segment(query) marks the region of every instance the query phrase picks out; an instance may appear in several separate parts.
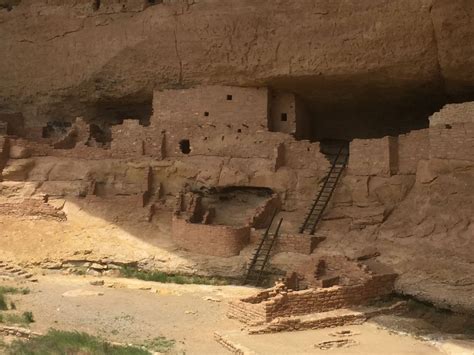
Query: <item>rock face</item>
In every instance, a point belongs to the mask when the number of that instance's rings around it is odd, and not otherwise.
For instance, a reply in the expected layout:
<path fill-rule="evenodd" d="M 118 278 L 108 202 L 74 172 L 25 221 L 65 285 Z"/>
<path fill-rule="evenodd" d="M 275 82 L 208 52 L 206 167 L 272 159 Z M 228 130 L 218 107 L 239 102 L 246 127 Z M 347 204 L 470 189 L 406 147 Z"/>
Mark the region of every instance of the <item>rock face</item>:
<path fill-rule="evenodd" d="M 321 151 L 324 143 L 296 140 L 299 129 L 280 129 L 293 120 L 289 111 L 274 117 L 275 107 L 282 109 L 288 96 L 293 97 L 295 117 L 298 103 L 304 102 L 312 115 L 297 113 L 329 131 L 360 132 L 343 138 L 352 139 L 348 169 L 320 231 L 329 237 L 320 250 L 346 254 L 375 246 L 386 263 L 392 265 L 401 276 L 396 286 L 398 290 L 453 309 L 473 311 L 472 240 L 473 230 L 473 104 L 451 105 L 434 116 L 429 129 L 427 116 L 446 101 L 462 101 L 474 98 L 474 4 L 461 0 L 291 0 L 171 0 L 155 1 L 133 0 L 0 0 L 0 168 L 3 172 L 0 195 L 6 199 L 27 197 L 80 198 L 89 213 L 114 222 L 118 219 L 150 221 L 155 205 L 165 208 L 186 183 L 207 188 L 236 185 L 271 188 L 283 198 L 285 211 L 295 216 L 294 228 L 309 204 L 330 163 Z M 163 89 L 192 88 L 183 99 L 172 102 L 178 94 Z M 101 206 L 110 199 L 109 204 L 130 207 L 137 215 Z M 260 87 L 256 88 L 215 86 L 203 92 L 203 83 Z M 228 109 L 230 103 L 245 102 L 244 108 Z M 374 135 L 368 132 L 372 127 L 387 127 Z M 247 90 L 254 101 L 239 100 Z M 231 260 L 232 273 L 242 272 Z M 10 202 L 5 203 L 5 215 L 12 210 Z M 336 135 L 303 138 L 342 138 Z M 254 113 L 261 103 L 264 115 Z M 222 101 L 213 102 L 211 92 Z M 103 127 L 94 126 L 98 122 L 106 122 Z M 413 128 L 426 128 L 403 134 Z"/>
<path fill-rule="evenodd" d="M 85 113 L 105 114 L 108 108 L 122 105 L 125 111 L 139 109 L 141 105 L 150 101 L 153 88 L 177 87 L 205 83 L 222 83 L 236 85 L 267 85 L 296 92 L 309 102 L 316 113 L 330 112 L 353 118 L 379 109 L 419 105 L 437 106 L 447 97 L 456 100 L 472 97 L 474 90 L 474 4 L 461 0 L 371 0 L 357 1 L 301 0 L 297 2 L 266 0 L 259 1 L 247 0 L 220 1 L 214 0 L 166 0 L 150 7 L 144 0 L 103 0 L 98 3 L 88 0 L 70 1 L 23 0 L 19 1 L 3 1 L 0 10 L 0 54 L 0 111 L 22 111 L 31 126 L 36 121 L 70 118 Z"/>

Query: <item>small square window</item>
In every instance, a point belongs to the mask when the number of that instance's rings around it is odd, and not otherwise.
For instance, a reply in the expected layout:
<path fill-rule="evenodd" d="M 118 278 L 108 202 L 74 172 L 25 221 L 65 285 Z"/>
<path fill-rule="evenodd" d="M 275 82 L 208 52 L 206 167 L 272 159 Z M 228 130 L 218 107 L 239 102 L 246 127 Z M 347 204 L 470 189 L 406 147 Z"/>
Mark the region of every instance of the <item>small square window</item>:
<path fill-rule="evenodd" d="M 209 112 L 204 112 L 204 116 L 207 116 L 205 117 L 209 116 Z"/>
<path fill-rule="evenodd" d="M 227 94 L 227 100 L 230 101 L 233 99 L 233 96 L 229 94 L 228 96 Z"/>
<path fill-rule="evenodd" d="M 286 122 L 288 118 L 287 117 L 287 113 L 282 113 L 281 116 L 281 120 L 282 122 Z"/>

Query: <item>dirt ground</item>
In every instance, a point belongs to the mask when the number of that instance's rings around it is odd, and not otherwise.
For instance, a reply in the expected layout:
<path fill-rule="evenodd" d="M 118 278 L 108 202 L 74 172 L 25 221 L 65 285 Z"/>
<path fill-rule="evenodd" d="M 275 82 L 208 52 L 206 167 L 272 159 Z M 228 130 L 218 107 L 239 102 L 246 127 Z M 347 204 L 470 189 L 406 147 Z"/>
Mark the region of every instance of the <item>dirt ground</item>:
<path fill-rule="evenodd" d="M 40 276 L 38 283 L 1 282 L 2 284 L 28 288 L 32 291 L 26 295 L 10 295 L 20 311 L 32 311 L 35 319 L 30 327 L 34 331 L 44 333 L 50 328 L 84 331 L 112 341 L 140 344 L 147 340 L 162 336 L 177 341 L 172 353 L 201 354 L 225 354 L 230 353 L 214 340 L 214 331 L 225 334 L 234 342 L 258 354 L 316 354 L 320 353 L 345 354 L 417 354 L 421 355 L 442 354 L 474 354 L 474 342 L 465 340 L 440 339 L 436 341 L 427 341 L 380 326 L 376 320 L 357 326 L 349 326 L 318 330 L 262 335 L 248 335 L 242 332 L 242 324 L 226 317 L 227 301 L 252 294 L 256 290 L 248 287 L 163 284 L 130 279 L 112 278 L 101 278 L 105 285 L 95 286 L 89 283 L 100 279 L 88 276 L 55 275 Z"/>
<path fill-rule="evenodd" d="M 182 273 L 199 273 L 212 275 L 235 276 L 240 275 L 254 246 L 249 246 L 242 255 L 229 258 L 222 258 L 193 254 L 178 249 L 171 240 L 171 213 L 167 211 L 158 211 L 151 223 L 142 221 L 124 222 L 124 219 L 137 220 L 133 218 L 125 218 L 119 214 L 123 212 L 117 205 L 116 211 L 110 211 L 114 208 L 108 203 L 89 205 L 85 209 L 79 202 L 73 201 L 66 202 L 58 200 L 57 204 L 64 204 L 64 210 L 67 215 L 67 221 L 61 222 L 35 218 L 18 218 L 7 216 L 0 216 L 0 260 L 8 261 L 25 266 L 37 266 L 46 267 L 55 263 L 72 259 L 80 259 L 83 254 L 90 260 L 100 260 L 105 258 L 118 263 L 140 262 L 152 268 L 167 272 Z"/>

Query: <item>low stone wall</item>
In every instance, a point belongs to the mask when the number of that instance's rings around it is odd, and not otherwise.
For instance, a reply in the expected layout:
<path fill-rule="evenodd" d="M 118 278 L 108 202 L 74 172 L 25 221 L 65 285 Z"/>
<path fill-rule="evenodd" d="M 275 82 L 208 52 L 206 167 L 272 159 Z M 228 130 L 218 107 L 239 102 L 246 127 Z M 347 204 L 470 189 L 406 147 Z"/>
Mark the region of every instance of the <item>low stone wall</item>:
<path fill-rule="evenodd" d="M 172 221 L 172 239 L 178 246 L 186 250 L 194 253 L 201 254 L 224 257 L 229 257 L 238 255 L 244 246 L 248 244 L 250 235 L 250 226 L 237 227 L 218 225 L 212 225 L 193 223 L 174 215 Z"/>
<path fill-rule="evenodd" d="M 258 229 L 267 227 L 274 212 L 281 207 L 281 203 L 278 194 L 273 194 L 272 196 L 265 200 L 261 206 L 259 206 L 249 222 L 249 225 L 253 227 Z"/>
<path fill-rule="evenodd" d="M 327 328 L 334 327 L 360 324 L 364 323 L 367 319 L 384 314 L 400 313 L 406 310 L 406 302 L 400 301 L 390 306 L 364 311 L 341 310 L 319 314 L 312 316 L 278 318 L 269 323 L 262 326 L 254 327 L 249 329 L 249 334 L 258 334 L 271 333 L 283 331 L 299 331 L 303 330 Z"/>
<path fill-rule="evenodd" d="M 233 318 L 238 320 L 246 324 L 254 326 L 264 324 L 267 320 L 266 309 L 264 303 L 254 303 L 239 301 L 229 302 L 229 307 L 227 315 L 229 318 Z"/>
<path fill-rule="evenodd" d="M 356 305 L 360 305 L 370 300 L 375 299 L 389 294 L 393 291 L 393 286 L 396 276 L 395 274 L 386 274 L 382 275 L 375 275 L 369 280 L 362 284 L 351 286 L 334 286 L 327 288 L 310 289 L 301 291 L 296 291 L 276 289 L 271 289 L 254 296 L 239 300 L 231 303 L 228 316 L 239 320 L 247 324 L 256 325 L 265 322 L 270 322 L 274 319 L 280 317 L 287 317 L 327 311 Z"/>
<path fill-rule="evenodd" d="M 323 239 L 316 236 L 301 234 L 282 234 L 278 236 L 278 237 L 274 246 L 274 252 L 276 253 L 289 252 L 310 255 L 316 247 L 318 243 Z"/>
<path fill-rule="evenodd" d="M 33 337 L 41 336 L 41 334 L 37 333 L 25 328 L 0 325 L 0 335 L 7 336 L 13 336 L 21 338 L 29 339 Z"/>

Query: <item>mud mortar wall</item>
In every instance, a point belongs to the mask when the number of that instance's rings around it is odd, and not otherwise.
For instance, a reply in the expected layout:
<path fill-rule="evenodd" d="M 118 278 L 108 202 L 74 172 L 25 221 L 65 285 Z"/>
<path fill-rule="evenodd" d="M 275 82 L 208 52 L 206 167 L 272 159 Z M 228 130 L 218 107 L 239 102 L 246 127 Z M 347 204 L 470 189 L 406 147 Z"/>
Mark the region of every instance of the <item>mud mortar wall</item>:
<path fill-rule="evenodd" d="M 447 124 L 444 126 L 437 126 L 429 128 L 430 146 L 430 158 L 463 160 L 470 161 L 474 161 L 474 123 L 454 123 L 452 124 Z"/>
<path fill-rule="evenodd" d="M 194 253 L 224 257 L 229 257 L 238 255 L 243 247 L 248 243 L 250 235 L 250 227 L 246 226 L 242 227 L 234 227 L 218 225 L 211 225 L 192 223 L 180 218 L 173 216 L 172 223 L 172 239 L 178 246 L 186 250 Z"/>
<path fill-rule="evenodd" d="M 368 301 L 391 293 L 396 275 L 390 274 L 385 275 L 376 275 L 365 283 L 360 285 L 350 286 L 334 286 L 327 288 L 311 289 L 300 291 L 292 291 L 282 292 L 263 300 L 249 298 L 232 302 L 228 313 L 229 317 L 236 318 L 245 323 L 254 325 L 262 322 L 262 312 L 264 315 L 265 322 L 269 322 L 278 317 L 287 317 L 306 314 L 330 311 L 335 309 L 348 307 L 362 304 Z"/>
<path fill-rule="evenodd" d="M 398 155 L 397 159 L 398 163 L 397 170 L 397 174 L 416 174 L 418 162 L 429 158 L 430 145 L 429 136 L 429 130 L 427 129 L 413 131 L 407 134 L 401 135 L 398 138 Z"/>

